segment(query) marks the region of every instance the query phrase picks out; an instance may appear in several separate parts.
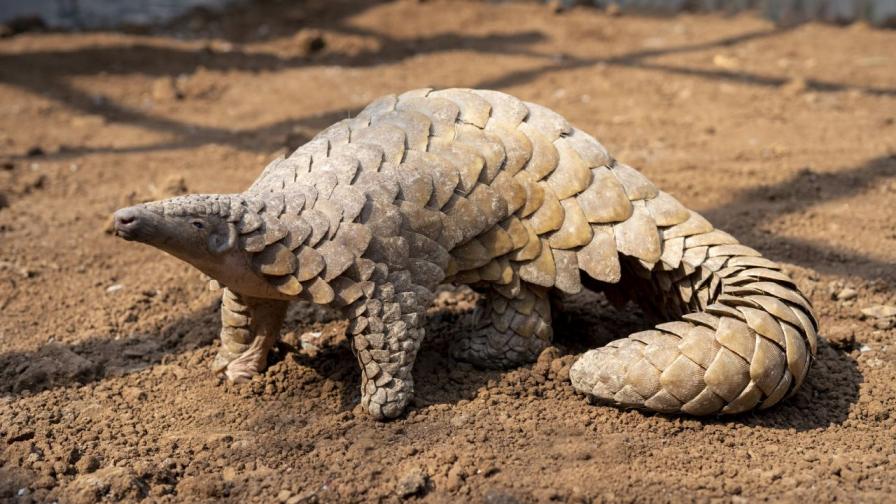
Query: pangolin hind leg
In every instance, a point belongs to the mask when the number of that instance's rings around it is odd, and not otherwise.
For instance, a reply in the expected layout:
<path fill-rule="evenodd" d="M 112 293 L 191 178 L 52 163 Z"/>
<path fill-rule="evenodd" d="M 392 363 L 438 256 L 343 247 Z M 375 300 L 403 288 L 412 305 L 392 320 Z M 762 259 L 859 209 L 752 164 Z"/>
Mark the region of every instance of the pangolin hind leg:
<path fill-rule="evenodd" d="M 287 301 L 252 298 L 240 295 L 228 289 L 224 289 L 222 297 L 221 316 L 222 322 L 220 350 L 213 363 L 213 372 L 224 373 L 229 380 L 237 382 L 248 380 L 254 375 L 263 371 L 267 363 L 267 355 L 277 340 L 288 305 Z"/>
<path fill-rule="evenodd" d="M 517 293 L 508 298 L 507 293 L 493 288 L 485 289 L 485 303 L 477 309 L 475 327 L 474 331 L 456 342 L 452 349 L 454 357 L 484 368 L 507 368 L 534 361 L 542 350 L 550 344 L 552 338 L 551 317 L 551 305 L 546 288 L 528 284 L 524 282 Z"/>

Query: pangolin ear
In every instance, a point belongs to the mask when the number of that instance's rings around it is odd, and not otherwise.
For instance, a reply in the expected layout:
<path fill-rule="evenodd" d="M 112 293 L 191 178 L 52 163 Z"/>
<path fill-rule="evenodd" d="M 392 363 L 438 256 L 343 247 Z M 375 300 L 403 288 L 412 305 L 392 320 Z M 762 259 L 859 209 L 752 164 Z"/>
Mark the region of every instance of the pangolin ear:
<path fill-rule="evenodd" d="M 238 235 L 237 227 L 232 223 L 226 223 L 226 229 L 219 233 L 213 233 L 209 235 L 208 242 L 209 249 L 213 254 L 220 255 L 227 252 L 236 246 Z"/>

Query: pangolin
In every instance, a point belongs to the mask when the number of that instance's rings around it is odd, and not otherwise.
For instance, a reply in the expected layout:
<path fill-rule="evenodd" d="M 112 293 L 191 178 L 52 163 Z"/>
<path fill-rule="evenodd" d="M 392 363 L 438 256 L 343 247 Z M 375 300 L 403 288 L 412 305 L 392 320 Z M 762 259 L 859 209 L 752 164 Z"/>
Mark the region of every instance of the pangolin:
<path fill-rule="evenodd" d="M 398 417 L 413 397 L 413 365 L 424 336 L 424 315 L 439 284 L 466 284 L 483 295 L 473 328 L 453 343 L 452 356 L 481 367 L 502 368 L 531 362 L 552 342 L 551 298 L 561 293 L 574 294 L 585 288 L 607 291 L 610 299 L 631 298 L 665 322 L 581 355 L 569 370 L 573 387 L 590 396 L 617 406 L 695 415 L 732 414 L 771 406 L 798 390 L 816 353 L 817 323 L 810 303 L 778 265 L 711 224 L 629 166 L 611 157 L 599 142 L 549 109 L 496 91 L 464 89 L 420 89 L 377 99 L 356 116 L 332 125 L 287 157 L 272 161 L 248 190 L 239 194 L 188 195 L 121 209 L 113 217 L 119 236 L 155 246 L 197 267 L 223 285 L 221 346 L 212 368 L 232 380 L 244 380 L 264 370 L 269 349 L 276 343 L 288 304 L 297 298 L 340 308 L 349 321 L 350 342 L 362 372 L 361 405 L 374 418 Z"/>

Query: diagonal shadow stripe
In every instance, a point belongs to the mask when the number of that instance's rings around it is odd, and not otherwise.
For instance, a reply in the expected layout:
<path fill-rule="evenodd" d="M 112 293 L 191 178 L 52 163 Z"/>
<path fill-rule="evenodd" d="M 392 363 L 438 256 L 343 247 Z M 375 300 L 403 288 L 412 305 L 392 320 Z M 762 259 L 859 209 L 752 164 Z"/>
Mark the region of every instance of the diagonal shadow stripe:
<path fill-rule="evenodd" d="M 273 54 L 236 52 L 232 54 L 215 55 L 207 52 L 138 45 L 127 48 L 88 48 L 74 52 L 90 54 L 94 67 L 73 66 L 70 52 L 29 53 L 15 56 L 0 56 L 0 80 L 63 102 L 87 113 L 101 114 L 109 120 L 129 123 L 149 129 L 184 136 L 184 140 L 162 142 L 148 146 L 114 148 L 76 149 L 79 155 L 95 152 L 146 152 L 156 149 L 183 149 L 211 143 L 220 143 L 255 152 L 270 150 L 272 146 L 264 140 L 274 133 L 289 131 L 288 124 L 301 124 L 302 120 L 280 122 L 251 129 L 236 130 L 203 126 L 157 116 L 112 102 L 97 104 L 93 97 L 67 84 L 64 79 L 66 75 L 105 72 L 165 74 L 189 72 L 200 66 L 217 69 L 275 69 L 312 64 L 304 58 L 281 58 Z M 726 37 L 712 41 L 660 49 L 643 50 L 606 58 L 582 59 L 563 54 L 559 61 L 481 81 L 472 87 L 498 89 L 521 84 L 549 73 L 603 64 L 645 69 L 710 79 L 733 81 L 760 86 L 781 86 L 787 79 L 740 72 L 680 67 L 642 61 L 647 58 L 729 46 L 786 33 L 789 29 L 764 29 Z M 554 57 L 523 49 L 524 46 L 543 40 L 544 34 L 533 32 L 504 36 L 465 37 L 441 35 L 414 41 L 401 41 L 371 30 L 335 24 L 344 31 L 378 37 L 385 42 L 378 51 L 351 56 L 337 55 L 314 64 L 334 64 L 357 66 L 393 62 L 421 53 L 460 50 L 499 54 L 519 54 L 545 59 Z M 825 92 L 857 89 L 870 94 L 889 96 L 896 95 L 896 89 L 851 85 L 811 79 L 806 83 L 809 89 Z M 38 90 L 27 77 L 35 72 L 45 76 Z M 154 67 L 146 62 L 161 62 L 162 67 Z M 318 117 L 339 116 L 332 112 Z M 70 157 L 72 153 L 61 153 L 60 157 Z M 29 70 L 3 71 L 4 68 Z"/>
<path fill-rule="evenodd" d="M 550 73 L 585 68 L 597 65 L 602 65 L 658 71 L 658 72 L 696 77 L 706 79 L 733 82 L 749 85 L 767 87 L 778 87 L 788 82 L 789 78 L 768 76 L 746 72 L 683 67 L 657 63 L 645 62 L 638 58 L 627 57 L 582 59 L 568 56 L 558 58 L 560 61 L 510 73 L 496 78 L 483 81 L 477 87 L 499 89 L 523 84 Z M 896 96 L 896 88 L 891 88 L 838 83 L 819 79 L 806 79 L 807 90 L 819 92 L 837 92 L 853 90 L 876 96 Z"/>
<path fill-rule="evenodd" d="M 772 220 L 777 216 L 799 214 L 816 205 L 859 195 L 872 188 L 883 179 L 896 179 L 896 153 L 872 159 L 859 166 L 827 173 L 818 173 L 803 171 L 791 178 L 770 186 L 759 186 L 745 190 L 723 205 L 701 212 L 712 222 L 724 227 L 746 244 L 765 249 L 770 255 L 782 260 L 824 273 L 838 275 L 854 275 L 869 279 L 889 278 L 896 281 L 896 269 L 893 262 L 884 261 L 826 243 L 765 233 L 756 227 L 754 223 Z"/>

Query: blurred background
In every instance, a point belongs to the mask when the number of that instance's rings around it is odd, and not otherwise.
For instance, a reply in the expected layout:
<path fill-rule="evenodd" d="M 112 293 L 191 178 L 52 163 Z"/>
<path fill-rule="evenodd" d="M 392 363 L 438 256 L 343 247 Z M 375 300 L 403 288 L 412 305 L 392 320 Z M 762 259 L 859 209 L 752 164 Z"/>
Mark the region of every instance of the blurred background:
<path fill-rule="evenodd" d="M 546 0 L 548 4 L 557 9 L 564 9 L 579 5 L 586 5 L 610 11 L 659 15 L 669 15 L 684 11 L 719 11 L 729 13 L 756 10 L 778 23 L 793 23 L 814 20 L 842 23 L 866 20 L 877 26 L 896 26 L 896 1 L 892 0 L 619 0 Z M 218 9 L 240 3 L 246 4 L 253 0 L 121 0 L 113 2 L 102 0 L 9 0 L 0 5 L 0 21 L 14 24 L 29 20 L 43 26 L 59 28 L 89 28 L 112 27 L 124 24 L 138 25 L 165 21 L 194 9 Z M 291 3 L 286 0 L 282 0 L 278 3 Z M 492 3 L 504 3 L 493 0 Z"/>

